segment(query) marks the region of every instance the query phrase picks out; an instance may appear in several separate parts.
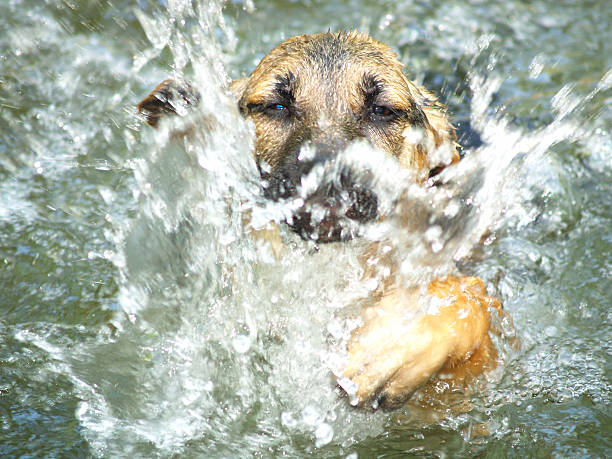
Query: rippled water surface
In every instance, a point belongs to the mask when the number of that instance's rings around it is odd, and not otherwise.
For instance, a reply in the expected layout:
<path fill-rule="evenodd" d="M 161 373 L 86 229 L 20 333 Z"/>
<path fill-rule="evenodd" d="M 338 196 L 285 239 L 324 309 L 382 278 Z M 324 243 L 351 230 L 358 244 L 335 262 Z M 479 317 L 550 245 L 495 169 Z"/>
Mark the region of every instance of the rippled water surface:
<path fill-rule="evenodd" d="M 179 456 L 242 457 L 263 456 L 382 457 L 408 454 L 430 457 L 611 457 L 612 451 L 611 371 L 612 335 L 612 50 L 612 10 L 606 1 L 552 2 L 273 1 L 191 2 L 186 0 L 136 1 L 3 0 L 0 5 L 0 453 L 4 457 L 158 457 Z M 292 35 L 357 28 L 394 47 L 409 76 L 436 91 L 450 108 L 466 147 L 462 164 L 445 175 L 449 185 L 435 192 L 407 186 L 405 191 L 421 209 L 457 203 L 469 210 L 446 218 L 439 210 L 424 210 L 413 235 L 393 221 L 367 229 L 365 239 L 384 236 L 400 249 L 403 281 L 414 284 L 453 270 L 482 277 L 515 322 L 497 340 L 501 364 L 470 391 L 429 408 L 415 401 L 394 412 L 355 410 L 330 377 L 349 332 L 351 307 L 375 287 L 360 277 L 359 241 L 315 247 L 282 228 L 285 250 L 280 257 L 248 235 L 247 214 L 253 227 L 282 219 L 283 208 L 263 201 L 252 156 L 252 128 L 241 119 L 224 89 L 229 79 L 245 76 L 274 45 Z M 162 78 L 184 74 L 201 90 L 204 103 L 192 119 L 208 119 L 184 145 L 170 142 L 167 128 L 155 133 L 136 117 L 135 106 Z M 382 187 L 401 179 L 385 159 L 365 151 Z M 490 234 L 484 245 L 477 243 L 484 231 Z"/>

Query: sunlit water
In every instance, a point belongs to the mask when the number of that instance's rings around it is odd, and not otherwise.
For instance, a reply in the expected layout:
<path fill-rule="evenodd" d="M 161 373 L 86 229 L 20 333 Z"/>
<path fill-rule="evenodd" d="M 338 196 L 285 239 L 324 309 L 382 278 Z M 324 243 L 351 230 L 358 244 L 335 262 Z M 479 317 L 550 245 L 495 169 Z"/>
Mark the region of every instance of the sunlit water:
<path fill-rule="evenodd" d="M 446 2 L 234 2 L 224 6 L 213 2 L 88 2 L 8 0 L 0 5 L 0 241 L 2 317 L 0 321 L 0 454 L 7 456 L 189 456 L 234 457 L 304 455 L 367 457 L 407 453 L 426 456 L 512 456 L 607 457 L 612 453 L 611 417 L 612 183 L 610 7 L 606 3 L 508 2 L 501 4 Z M 357 27 L 394 46 L 411 77 L 441 94 L 460 126 L 470 125 L 484 143 L 468 141 L 464 161 L 443 173 L 443 185 L 431 190 L 418 186 L 393 187 L 405 179 L 389 161 L 358 143 L 346 152 L 343 161 L 366 161 L 392 217 L 366 228 L 359 241 L 315 247 L 280 226 L 285 247 L 280 255 L 252 236 L 252 229 L 281 220 L 293 203 L 271 204 L 262 198 L 252 154 L 252 127 L 241 119 L 224 89 L 229 79 L 246 75 L 271 47 L 291 35 Z M 362 279 L 358 252 L 368 240 L 384 239 L 399 251 L 400 283 L 422 286 L 434 276 L 456 271 L 481 276 L 515 322 L 501 322 L 500 365 L 471 390 L 431 410 L 416 402 L 394 412 L 354 410 L 333 381 L 356 308 L 381 279 Z M 185 75 L 202 91 L 202 107 L 184 122 L 208 121 L 183 145 L 169 141 L 170 125 L 156 133 L 137 119 L 134 106 L 156 83 L 173 74 Z M 410 206 L 396 207 L 392 199 L 402 192 Z M 401 217 L 409 214 L 412 231 L 404 231 Z"/>

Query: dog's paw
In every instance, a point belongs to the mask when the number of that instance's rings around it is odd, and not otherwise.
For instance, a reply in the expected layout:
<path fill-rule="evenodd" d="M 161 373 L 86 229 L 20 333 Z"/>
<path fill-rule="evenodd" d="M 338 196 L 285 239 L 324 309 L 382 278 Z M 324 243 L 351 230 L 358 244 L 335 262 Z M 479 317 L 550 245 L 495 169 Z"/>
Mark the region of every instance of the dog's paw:
<path fill-rule="evenodd" d="M 408 399 L 414 391 L 442 370 L 449 379 L 457 369 L 463 375 L 462 367 L 468 364 L 472 356 L 481 354 L 480 350 L 489 344 L 489 308 L 498 306 L 487 296 L 481 281 L 475 278 L 448 278 L 431 284 L 426 295 L 419 295 L 416 291 L 395 290 L 381 299 L 376 305 L 368 307 L 362 314 L 363 325 L 354 332 L 348 346 L 348 363 L 338 382 L 350 396 L 352 404 L 363 407 L 370 406 L 374 408 L 394 408 Z M 426 313 L 420 312 L 424 304 Z"/>
<path fill-rule="evenodd" d="M 450 343 L 423 327 L 417 316 L 418 295 L 414 292 L 397 290 L 385 296 L 378 304 L 367 308 L 362 315 L 363 325 L 354 332 L 348 347 L 348 364 L 344 371 L 341 384 L 351 397 L 351 404 L 363 407 L 368 406 L 390 408 L 396 406 L 409 398 L 416 388 L 425 382 L 443 365 L 450 350 Z"/>

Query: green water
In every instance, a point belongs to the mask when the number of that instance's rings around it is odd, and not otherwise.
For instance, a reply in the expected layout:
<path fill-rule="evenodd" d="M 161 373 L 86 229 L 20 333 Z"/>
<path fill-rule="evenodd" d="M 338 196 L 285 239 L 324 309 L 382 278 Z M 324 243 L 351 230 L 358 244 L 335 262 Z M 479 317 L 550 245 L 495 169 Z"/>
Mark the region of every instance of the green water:
<path fill-rule="evenodd" d="M 216 3 L 193 3 L 204 11 L 189 12 L 190 2 L 30 0 L 0 1 L 0 389 L 0 454 L 4 457 L 197 457 L 305 456 L 386 457 L 410 455 L 432 457 L 609 457 L 612 453 L 612 309 L 612 72 L 612 9 L 607 2 L 537 2 L 283 1 L 228 2 L 223 11 L 224 25 L 215 16 Z M 462 269 L 483 277 L 514 320 L 520 351 L 501 340 L 502 363 L 483 391 L 471 396 L 472 410 L 430 422 L 412 419 L 410 408 L 392 413 L 357 413 L 336 393 L 322 356 L 327 352 L 324 319 L 310 310 L 333 301 L 343 280 L 341 267 L 317 274 L 309 267 L 335 263 L 339 254 L 323 252 L 316 260 L 305 248 L 298 257 L 306 268 L 266 265 L 251 270 L 247 265 L 262 256 L 251 246 L 222 238 L 239 225 L 235 219 L 216 224 L 218 198 L 210 194 L 206 163 L 194 163 L 179 150 L 155 146 L 164 143 L 138 120 L 133 106 L 174 69 L 190 75 L 207 64 L 234 78 L 248 74 L 261 57 L 282 39 L 297 34 L 355 28 L 393 46 L 410 76 L 440 94 L 460 124 L 470 120 L 489 148 L 489 165 L 510 158 L 499 186 L 501 214 L 494 219 L 495 240 Z M 179 37 L 193 45 L 197 29 L 212 47 L 185 59 Z M 234 155 L 248 154 L 247 134 L 238 125 L 225 139 L 236 144 Z M 207 108 L 237 126 L 224 102 L 210 99 Z M 491 99 L 479 107 L 488 83 L 495 83 Z M 489 435 L 471 434 L 479 424 L 486 424 Z M 251 348 L 245 353 L 239 338 L 249 336 Z M 310 313 L 323 323 L 303 325 Z M 293 287 L 291 275 L 308 287 Z M 334 430 L 333 440 L 325 439 L 326 427 Z M 300 361 L 305 348 L 314 357 Z"/>

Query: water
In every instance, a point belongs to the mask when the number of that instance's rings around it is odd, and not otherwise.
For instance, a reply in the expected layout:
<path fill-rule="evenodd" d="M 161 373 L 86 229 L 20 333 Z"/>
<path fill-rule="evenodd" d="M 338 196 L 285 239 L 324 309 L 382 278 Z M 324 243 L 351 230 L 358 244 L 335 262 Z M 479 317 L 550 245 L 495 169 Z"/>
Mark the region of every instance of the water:
<path fill-rule="evenodd" d="M 605 2 L 507 2 L 498 5 L 476 2 L 233 2 L 228 4 L 187 2 L 88 2 L 7 0 L 0 5 L 0 238 L 2 320 L 0 324 L 0 453 L 4 456 L 209 456 L 214 457 L 293 456 L 365 457 L 410 454 L 426 456 L 506 456 L 605 457 L 611 455 L 611 394 L 612 182 L 610 9 Z M 418 285 L 458 264 L 463 272 L 481 276 L 511 315 L 515 328 L 501 322 L 501 364 L 470 393 L 445 399 L 435 410 L 415 402 L 393 413 L 354 411 L 330 378 L 349 332 L 351 307 L 376 286 L 360 279 L 356 251 L 364 241 L 318 249 L 282 229 L 288 249 L 279 257 L 249 236 L 242 215 L 248 211 L 255 226 L 282 219 L 283 206 L 271 206 L 261 198 L 251 152 L 252 132 L 220 89 L 228 79 L 246 75 L 271 47 L 291 35 L 356 27 L 395 47 L 410 76 L 440 93 L 461 126 L 469 122 L 485 143 L 472 149 L 439 192 L 427 194 L 417 186 L 404 189 L 419 210 L 438 208 L 414 223 L 415 233 L 400 232 L 397 220 L 370 227 L 364 239 L 383 237 L 403 250 L 402 281 Z M 167 130 L 156 134 L 136 119 L 134 106 L 154 85 L 174 72 L 187 74 L 204 93 L 202 113 L 211 125 L 184 146 L 169 143 Z M 382 188 L 396 177 L 385 172 L 385 161 L 371 158 Z M 458 198 L 473 200 L 470 209 L 455 210 Z M 486 229 L 494 231 L 483 246 L 474 243 Z M 471 257 L 452 260 L 457 251 Z"/>

